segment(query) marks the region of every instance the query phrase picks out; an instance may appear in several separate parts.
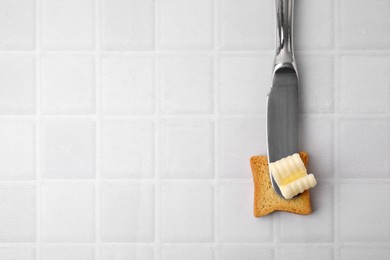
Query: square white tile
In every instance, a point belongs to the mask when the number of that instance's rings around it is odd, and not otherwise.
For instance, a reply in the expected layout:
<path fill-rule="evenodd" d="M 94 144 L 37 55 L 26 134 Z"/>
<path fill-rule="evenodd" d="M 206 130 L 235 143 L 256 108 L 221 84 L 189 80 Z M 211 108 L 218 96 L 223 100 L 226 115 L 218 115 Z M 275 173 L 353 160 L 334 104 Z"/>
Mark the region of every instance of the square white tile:
<path fill-rule="evenodd" d="M 161 237 L 161 241 L 170 243 L 179 242 L 212 242 L 214 238 L 214 190 L 213 186 L 206 184 L 198 184 L 172 183 L 166 182 L 162 184 L 161 193 L 160 215 L 161 219 L 160 223 Z"/>
<path fill-rule="evenodd" d="M 142 121 L 115 119 L 105 119 L 101 121 L 101 137 L 100 151 L 101 169 L 102 177 L 106 179 L 143 178 L 152 178 L 154 175 L 154 126 L 152 122 L 148 121 Z"/>
<path fill-rule="evenodd" d="M 314 259 L 321 260 L 333 260 L 334 253 L 332 248 L 328 247 L 320 246 L 321 247 L 316 246 L 312 246 L 306 245 L 302 247 L 282 247 L 281 249 L 280 256 L 279 260 L 310 260 Z"/>
<path fill-rule="evenodd" d="M 255 114 L 253 115 L 265 114 L 266 110 L 266 98 L 271 86 L 271 70 L 273 59 L 273 55 L 266 55 L 262 56 L 222 56 L 220 59 L 219 91 L 220 95 L 220 111 L 224 114 Z"/>
<path fill-rule="evenodd" d="M 35 257 L 36 254 L 34 248 L 30 248 L 12 247 L 3 247 L 1 248 L 0 249 L 0 259 L 5 260 L 33 260 L 37 259 Z"/>
<path fill-rule="evenodd" d="M 340 121 L 338 133 L 339 131 L 338 152 L 337 150 L 338 168 L 340 176 L 350 178 L 363 178 L 388 177 L 390 173 L 390 134 L 389 136 L 390 126 L 389 120 L 385 118 L 381 119 L 365 118 L 367 119 L 349 119 L 345 118 Z"/>
<path fill-rule="evenodd" d="M 334 193 L 333 186 L 319 182 L 317 186 L 310 190 L 313 212 L 307 216 L 292 214 L 284 214 L 280 216 L 280 237 L 281 241 L 289 243 L 294 242 L 300 242 L 309 243 L 314 241 L 319 242 L 333 242 L 333 236 L 334 224 L 333 220 L 334 216 L 333 212 L 334 202 L 333 195 Z"/>
<path fill-rule="evenodd" d="M 154 260 L 154 252 L 152 247 L 144 246 L 103 246 L 100 251 L 100 260 L 130 260 L 128 259 L 137 260 Z"/>
<path fill-rule="evenodd" d="M 373 260 L 388 260 L 390 257 L 390 249 L 388 248 L 377 248 L 374 246 L 372 247 L 367 248 L 357 247 L 344 247 L 340 248 L 340 260 L 348 260 L 352 259 L 357 260 L 364 260 L 368 259 Z"/>
<path fill-rule="evenodd" d="M 33 179 L 35 176 L 35 160 L 36 156 L 35 151 L 36 151 L 35 132 L 35 124 L 33 120 L 1 120 L 0 123 L 0 167 L 0 180 L 12 180 Z"/>
<path fill-rule="evenodd" d="M 184 259 L 189 260 L 200 260 L 198 259 L 207 260 L 214 260 L 214 250 L 209 246 L 166 246 L 162 248 L 161 253 L 161 259 L 164 260 L 180 260 Z"/>
<path fill-rule="evenodd" d="M 246 50 L 273 49 L 275 40 L 274 35 L 275 28 L 274 21 L 275 10 L 274 6 L 274 2 L 270 1 L 242 0 L 220 0 L 220 45 L 222 49 L 241 49 Z"/>
<path fill-rule="evenodd" d="M 299 149 L 308 153 L 309 157 L 308 171 L 316 176 L 316 178 L 332 178 L 334 175 L 334 130 L 335 132 L 333 118 L 326 118 L 311 116 L 300 117 L 299 132 Z"/>
<path fill-rule="evenodd" d="M 335 90 L 334 75 L 334 58 L 329 55 L 312 55 L 298 53 L 297 58 L 298 62 L 299 84 L 300 111 L 304 113 L 330 113 L 334 111 Z"/>
<path fill-rule="evenodd" d="M 130 1 L 124 0 L 114 1 L 104 0 L 102 3 L 102 15 L 101 19 L 102 41 L 103 48 L 106 50 L 150 50 L 154 48 L 154 10 L 155 0 L 136 0 Z"/>
<path fill-rule="evenodd" d="M 1 40 L 0 45 L 0 49 L 5 50 L 30 50 L 34 49 L 35 45 L 35 0 L 4 0 L 0 2 L 0 11 L 1 9 L 0 18 L 0 38 Z"/>
<path fill-rule="evenodd" d="M 340 63 L 340 88 L 339 93 L 340 99 L 339 110 L 345 112 L 385 112 L 390 110 L 390 78 L 388 74 L 390 70 L 390 58 L 388 57 L 376 55 L 368 55 L 366 56 L 342 56 Z"/>
<path fill-rule="evenodd" d="M 390 34 L 384 32 L 384 28 L 390 28 L 390 2 L 386 0 L 376 0 L 372 1 L 358 0 L 344 0 L 339 2 L 339 9 L 340 27 L 339 31 L 340 37 L 340 44 L 343 49 L 389 49 L 390 43 Z M 375 17 L 375 20 L 370 18 Z"/>
<path fill-rule="evenodd" d="M 252 178 L 250 166 L 250 157 L 257 155 L 266 155 L 266 133 L 265 125 L 266 121 L 265 118 L 259 117 L 244 119 L 225 119 L 221 121 L 219 132 L 219 137 L 220 139 L 218 148 L 220 152 L 219 163 L 219 175 L 224 178 Z"/>
<path fill-rule="evenodd" d="M 81 179 L 94 178 L 95 174 L 95 124 L 94 120 L 86 119 L 46 119 L 43 125 L 42 140 L 43 138 L 42 153 L 42 174 L 44 178 L 67 179 Z"/>
<path fill-rule="evenodd" d="M 0 89 L 0 114 L 33 114 L 36 110 L 36 87 L 35 64 L 35 59 L 29 55 L 16 55 L 4 54 L 0 56 L 0 85 L 2 86 Z"/>
<path fill-rule="evenodd" d="M 151 185 L 135 185 L 107 183 L 102 185 L 101 190 L 100 223 L 100 228 L 101 240 L 105 242 L 153 242 L 154 238 L 154 187 Z"/>
<path fill-rule="evenodd" d="M 94 36 L 95 0 L 70 0 L 66 1 L 56 0 L 42 0 L 42 45 L 44 49 L 49 50 L 93 50 L 95 42 L 94 40 L 95 34 Z"/>
<path fill-rule="evenodd" d="M 333 48 L 334 36 L 334 21 L 335 17 L 334 6 L 334 0 L 315 1 L 307 0 L 295 1 L 294 16 L 294 40 L 295 48 L 299 50 L 321 50 L 325 49 L 328 50 Z"/>
<path fill-rule="evenodd" d="M 186 0 L 162 0 L 160 3 L 160 45 L 162 49 L 211 49 L 213 45 L 213 1 L 207 0 L 200 0 L 196 1 Z"/>
<path fill-rule="evenodd" d="M 236 242 L 240 243 L 247 242 L 271 242 L 273 238 L 273 219 L 271 216 L 257 219 L 253 215 L 253 196 L 254 192 L 252 183 L 245 184 L 225 183 L 220 184 L 219 196 L 220 200 L 219 205 L 219 237 L 222 242 Z"/>
<path fill-rule="evenodd" d="M 155 81 L 154 77 L 155 65 L 153 57 L 141 56 L 104 56 L 102 59 L 101 88 L 101 100 L 102 112 L 105 114 L 150 114 L 154 112 Z"/>
<path fill-rule="evenodd" d="M 43 58 L 42 63 L 42 109 L 45 114 L 90 114 L 95 112 L 95 72 L 94 57 L 89 55 L 67 55 L 47 55 Z"/>
<path fill-rule="evenodd" d="M 92 247 L 71 247 L 67 246 L 65 247 L 43 247 L 41 251 L 41 254 L 42 260 L 94 260 L 94 248 Z"/>
<path fill-rule="evenodd" d="M 274 258 L 274 253 L 272 249 L 264 248 L 260 246 L 242 245 L 223 245 L 220 250 L 220 255 L 221 259 L 226 260 L 235 260 L 239 259 L 252 260 L 257 260 L 261 259 L 268 260 L 273 260 Z"/>
<path fill-rule="evenodd" d="M 158 155 L 159 159 L 159 171 L 161 176 L 168 179 L 177 178 L 181 178 L 185 179 L 192 178 L 212 178 L 214 175 L 214 131 L 213 122 L 206 120 L 185 120 L 181 121 L 177 120 L 166 120 L 161 123 L 159 137 L 160 142 Z"/>
<path fill-rule="evenodd" d="M 390 242 L 390 224 L 389 220 L 390 216 L 390 185 L 385 183 L 347 183 L 340 185 L 340 239 L 344 242 Z"/>
<path fill-rule="evenodd" d="M 16 184 L 12 185 L 2 184 L 0 186 L 0 220 L 0 242 L 5 243 L 22 242 L 36 242 L 36 189 L 34 185 Z"/>
<path fill-rule="evenodd" d="M 41 221 L 42 229 L 41 231 L 42 241 L 47 242 L 61 242 L 65 243 L 69 242 L 76 243 L 95 242 L 95 188 L 93 183 L 87 183 L 85 182 L 73 183 L 49 182 L 43 184 L 41 188 L 41 195 L 42 199 L 41 206 Z"/>
<path fill-rule="evenodd" d="M 162 113 L 172 114 L 181 113 L 200 113 L 198 114 L 212 113 L 213 105 L 213 65 L 211 57 L 188 57 L 181 56 L 177 57 L 163 57 L 160 59 L 161 77 L 161 94 L 160 109 Z"/>

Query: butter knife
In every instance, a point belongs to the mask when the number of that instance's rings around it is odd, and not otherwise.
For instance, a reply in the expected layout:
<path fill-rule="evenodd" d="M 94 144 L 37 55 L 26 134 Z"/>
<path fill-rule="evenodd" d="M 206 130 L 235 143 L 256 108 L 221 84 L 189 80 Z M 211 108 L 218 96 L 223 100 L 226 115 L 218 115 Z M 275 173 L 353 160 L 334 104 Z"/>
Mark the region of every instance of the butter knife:
<path fill-rule="evenodd" d="M 267 144 L 268 164 L 298 152 L 298 75 L 296 67 L 293 49 L 293 14 L 294 0 L 276 0 L 276 56 L 275 54 L 272 84 L 270 91 L 267 97 Z M 270 171 L 271 182 L 275 191 L 282 197 L 280 190 Z"/>

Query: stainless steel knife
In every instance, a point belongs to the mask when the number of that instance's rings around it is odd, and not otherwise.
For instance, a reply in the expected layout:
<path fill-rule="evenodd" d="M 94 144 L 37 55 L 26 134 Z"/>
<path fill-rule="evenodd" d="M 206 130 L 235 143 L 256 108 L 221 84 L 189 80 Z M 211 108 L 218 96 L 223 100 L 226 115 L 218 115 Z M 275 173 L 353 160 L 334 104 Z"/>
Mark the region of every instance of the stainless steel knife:
<path fill-rule="evenodd" d="M 276 0 L 276 54 L 274 62 L 273 76 L 271 89 L 267 97 L 267 143 L 268 163 L 271 163 L 298 152 L 298 75 L 296 67 L 293 49 L 293 14 L 294 0 Z M 281 193 L 277 184 L 270 173 L 271 183 L 276 192 L 282 197 Z"/>

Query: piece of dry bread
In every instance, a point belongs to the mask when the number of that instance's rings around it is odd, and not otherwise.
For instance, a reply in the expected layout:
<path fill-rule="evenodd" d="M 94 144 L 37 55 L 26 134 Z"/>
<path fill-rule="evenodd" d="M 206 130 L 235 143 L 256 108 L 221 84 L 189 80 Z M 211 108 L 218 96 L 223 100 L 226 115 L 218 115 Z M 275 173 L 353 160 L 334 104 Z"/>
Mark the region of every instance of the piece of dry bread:
<path fill-rule="evenodd" d="M 275 211 L 284 211 L 306 215 L 311 213 L 312 209 L 310 199 L 310 195 L 308 190 L 290 200 L 283 199 L 274 191 L 271 185 L 268 167 L 267 156 L 252 156 L 250 161 L 254 183 L 254 213 L 255 217 L 259 217 L 267 215 Z M 300 156 L 306 167 L 308 162 L 308 155 L 304 152 L 299 152 Z"/>

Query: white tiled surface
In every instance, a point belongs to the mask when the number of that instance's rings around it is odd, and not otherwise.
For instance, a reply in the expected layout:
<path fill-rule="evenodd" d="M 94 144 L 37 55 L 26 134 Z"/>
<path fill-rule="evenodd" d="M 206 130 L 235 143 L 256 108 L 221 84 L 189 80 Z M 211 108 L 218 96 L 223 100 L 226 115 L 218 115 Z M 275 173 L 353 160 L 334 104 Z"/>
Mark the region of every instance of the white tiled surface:
<path fill-rule="evenodd" d="M 272 54 L 259 56 L 255 55 L 241 56 L 222 56 L 219 61 L 220 70 L 219 81 L 219 87 L 224 90 L 220 92 L 220 112 L 225 115 L 234 114 L 251 114 L 256 115 L 265 113 L 266 107 L 263 102 L 259 102 L 258 97 L 261 96 L 265 96 L 268 94 L 269 88 L 265 87 L 259 88 L 259 86 L 271 86 L 271 79 L 270 75 L 269 64 L 272 64 L 273 58 Z M 245 102 L 240 101 L 245 100 Z"/>
<path fill-rule="evenodd" d="M 190 178 L 195 179 L 202 178 L 213 178 L 214 174 L 214 154 L 213 145 L 214 141 L 213 124 L 210 120 L 198 121 L 167 121 L 160 122 L 160 136 L 158 136 L 159 140 L 160 153 L 158 163 L 160 167 L 160 177 L 168 179 L 172 178 L 179 179 L 183 179 Z"/>
<path fill-rule="evenodd" d="M 352 55 L 344 55 L 340 57 L 340 110 L 344 112 L 388 112 L 390 109 L 389 98 L 390 100 L 390 88 L 389 90 L 390 80 L 389 74 L 390 68 L 390 59 L 388 56 L 378 55 L 368 55 L 364 56 Z M 375 86 L 374 90 L 366 86 Z M 377 68 L 374 70 L 369 68 Z"/>
<path fill-rule="evenodd" d="M 190 246 L 164 246 L 166 247 L 162 248 L 161 255 L 161 259 L 166 260 L 180 260 L 182 259 L 195 260 L 199 259 L 210 260 L 214 259 L 214 251 L 212 247 Z"/>
<path fill-rule="evenodd" d="M 44 183 L 41 187 L 41 223 L 42 241 L 49 242 L 91 242 L 95 240 L 95 223 L 94 219 L 95 213 L 95 192 L 94 187 L 91 183 L 86 184 L 82 183 L 62 183 L 52 182 L 50 183 Z"/>
<path fill-rule="evenodd" d="M 208 114 L 212 113 L 213 87 L 213 69 L 211 57 L 190 57 L 186 56 L 172 57 L 166 57 L 164 56 L 160 58 L 160 84 L 161 88 L 160 101 L 160 111 L 165 114 L 183 114 L 187 113 L 196 114 Z"/>
<path fill-rule="evenodd" d="M 102 178 L 107 179 L 152 178 L 154 175 L 154 124 L 150 121 L 112 119 L 106 119 L 101 121 L 100 144 L 100 151 L 101 163 L 100 167 Z"/>
<path fill-rule="evenodd" d="M 68 0 L 2 0 L 0 4 L 0 260 L 152 260 L 199 259 L 210 260 L 263 259 L 267 260 L 302 259 L 339 260 L 359 259 L 390 260 L 390 45 L 390 4 L 388 0 L 295 0 L 295 46 L 300 78 L 301 115 L 300 147 L 310 153 L 310 170 L 318 176 L 319 184 L 312 192 L 313 214 L 305 217 L 280 212 L 261 219 L 253 218 L 253 186 L 248 157 L 265 153 L 265 97 L 270 86 L 274 48 L 274 1 L 238 0 Z"/>
<path fill-rule="evenodd" d="M 334 259 L 333 256 L 333 251 L 331 247 L 327 246 L 317 246 L 303 245 L 305 246 L 292 247 L 288 247 L 282 248 L 281 252 L 280 257 L 281 260 L 309 260 L 313 259 L 324 260 L 330 260 Z"/>
<path fill-rule="evenodd" d="M 161 217 L 159 223 L 161 226 L 161 238 L 162 242 L 172 243 L 189 242 L 212 242 L 214 239 L 214 192 L 211 184 L 173 183 L 163 183 L 161 186 L 161 191 L 160 195 L 161 203 L 159 208 Z"/>
<path fill-rule="evenodd" d="M 0 49 L 5 50 L 34 50 L 36 40 L 35 36 L 36 16 L 36 10 L 35 1 L 25 0 L 4 0 L 0 2 L 0 13 L 1 11 L 0 20 L 1 27 L 0 30 L 0 36 L 1 40 L 0 45 Z"/>
<path fill-rule="evenodd" d="M 340 240 L 348 242 L 359 241 L 366 242 L 374 241 L 379 242 L 390 242 L 390 223 L 387 218 L 390 214 L 390 210 L 388 206 L 390 203 L 390 190 L 386 184 L 379 183 L 361 183 L 347 184 L 342 183 L 340 187 Z M 359 205 L 357 206 L 350 203 L 351 198 L 355 198 Z"/>
<path fill-rule="evenodd" d="M 32 248 L 28 248 L 20 247 L 16 248 L 8 247 L 3 247 L 1 248 L 0 249 L 0 255 L 1 259 L 8 260 L 13 260 L 17 259 L 24 260 L 32 260 L 36 259 L 35 256 L 35 250 Z"/>
<path fill-rule="evenodd" d="M 390 15 L 389 17 L 390 2 L 386 0 L 377 0 L 370 3 L 364 0 L 347 0 L 343 1 L 340 1 L 339 5 L 340 21 L 340 28 L 343 33 L 340 36 L 340 47 L 343 49 L 354 49 L 358 50 L 365 49 L 381 49 L 388 50 L 390 43 L 390 35 L 386 33 L 382 34 L 382 28 L 388 27 L 390 24 Z M 370 17 L 375 17 L 375 19 L 370 20 Z"/>
<path fill-rule="evenodd" d="M 41 0 L 41 16 L 42 14 L 41 29 L 42 38 L 41 40 L 42 48 L 46 50 L 94 50 L 95 31 L 94 29 L 95 19 L 95 14 L 94 12 L 95 0 L 70 0 L 66 1 L 60 0 Z"/>
<path fill-rule="evenodd" d="M 207 0 L 200 0 L 196 1 L 188 0 L 158 0 L 157 3 L 157 9 L 158 17 L 157 21 L 158 27 L 156 28 L 159 44 L 158 48 L 173 50 L 182 49 L 180 50 L 197 49 L 212 49 L 213 45 L 214 25 L 214 5 L 213 1 Z"/>
<path fill-rule="evenodd" d="M 275 252 L 272 249 L 268 248 L 262 248 L 261 246 L 257 245 L 238 245 L 240 246 L 232 245 L 223 245 L 220 250 L 220 256 L 219 254 L 220 259 L 229 260 L 244 259 L 248 260 L 267 259 L 274 259 Z"/>
<path fill-rule="evenodd" d="M 337 1 L 330 1 L 328 0 L 324 1 L 296 0 L 295 3 L 296 7 L 294 16 L 298 18 L 294 20 L 295 24 L 294 28 L 296 48 L 298 50 L 332 50 L 334 45 L 334 40 L 335 36 L 334 31 L 335 19 L 334 4 L 337 4 Z M 353 13 L 353 9 L 349 11 Z"/>
<path fill-rule="evenodd" d="M 0 178 L 3 180 L 18 180 L 35 179 L 36 160 L 35 162 L 36 154 L 36 145 L 34 141 L 35 137 L 35 123 L 33 119 L 5 119 L 0 121 L 0 144 L 1 142 L 0 151 Z"/>
<path fill-rule="evenodd" d="M 88 247 L 73 247 L 67 246 L 65 247 L 58 248 L 54 247 L 44 247 L 41 252 L 43 260 L 70 260 L 68 259 L 77 260 L 93 260 L 94 258 L 94 248 L 90 246 Z"/>
<path fill-rule="evenodd" d="M 155 82 L 154 78 L 155 64 L 154 57 L 146 56 L 139 56 L 113 55 L 107 54 L 102 57 L 101 64 L 101 73 L 99 78 L 101 86 L 101 110 L 103 114 L 110 114 L 114 115 L 123 114 L 153 114 L 154 110 L 155 96 Z"/>
<path fill-rule="evenodd" d="M 99 253 L 98 254 L 98 259 L 105 260 L 126 260 L 130 259 L 141 260 L 153 260 L 154 258 L 154 254 L 152 246 L 138 246 L 134 245 L 130 246 L 115 246 L 109 245 L 107 246 L 102 246 Z"/>
<path fill-rule="evenodd" d="M 239 183 L 222 183 L 219 192 L 220 197 L 219 206 L 219 237 L 222 242 L 228 242 L 232 243 L 237 242 L 271 242 L 273 238 L 273 227 L 272 218 L 254 219 L 256 218 L 248 218 L 248 215 L 252 215 L 253 209 L 252 203 L 247 203 L 248 200 L 252 200 L 254 189 L 252 183 L 247 183 L 243 184 Z M 262 225 L 261 232 L 253 227 L 259 224 Z"/>
<path fill-rule="evenodd" d="M 94 57 L 91 55 L 72 55 L 72 56 L 65 54 L 61 55 L 46 55 L 42 61 L 42 109 L 44 114 L 90 114 L 95 112 L 95 78 Z"/>
<path fill-rule="evenodd" d="M 151 185 L 136 185 L 114 184 L 104 184 L 101 188 L 100 225 L 101 240 L 105 242 L 150 242 L 154 240 L 154 207 L 154 187 Z"/>
<path fill-rule="evenodd" d="M 268 50 L 272 49 L 274 45 L 274 26 L 273 21 L 274 3 L 271 1 L 265 1 L 261 2 L 256 0 L 220 0 L 217 5 L 219 13 L 218 21 L 220 26 L 218 31 L 219 35 L 218 43 L 221 49 L 228 50 L 257 50 L 261 49 Z"/>
<path fill-rule="evenodd" d="M 345 247 L 341 248 L 340 253 L 340 259 L 343 260 L 353 259 L 360 260 L 368 259 L 379 260 L 385 260 L 389 258 L 390 254 L 390 249 L 381 247 L 383 248 L 373 247 L 369 248 L 365 247 L 361 248 L 351 247 L 352 246 L 348 247 Z"/>
<path fill-rule="evenodd" d="M 116 1 L 106 0 L 101 0 L 100 3 L 102 5 L 101 14 L 101 18 L 99 22 L 101 34 L 101 42 L 103 50 L 118 50 L 122 51 L 129 50 L 152 50 L 154 46 L 154 18 L 155 1 L 151 0 L 135 0 L 131 1 L 123 0 Z"/>
<path fill-rule="evenodd" d="M 300 97 L 302 101 L 300 109 L 303 113 L 334 113 L 334 91 L 335 93 L 334 62 L 335 58 L 334 55 L 326 54 L 322 54 L 322 52 L 316 52 L 313 56 L 313 54 L 300 53 L 296 56 L 299 61 L 300 91 Z"/>
<path fill-rule="evenodd" d="M 41 151 L 44 156 L 42 156 L 42 178 L 73 179 L 87 179 L 94 178 L 95 174 L 95 121 L 88 119 L 45 119 L 42 123 L 42 140 Z"/>
<path fill-rule="evenodd" d="M 18 114 L 32 114 L 36 113 L 36 71 L 36 62 L 33 55 L 29 53 L 27 54 L 1 54 L 0 67 L 0 83 L 2 87 L 0 90 L 0 114 L 4 115 L 11 114 L 13 115 Z"/>
<path fill-rule="evenodd" d="M 4 243 L 9 242 L 31 242 L 35 241 L 36 235 L 36 210 L 36 187 L 29 184 L 20 184 L 12 185 L 2 184 L 0 187 L 1 207 L 0 220 L 1 218 L 0 227 L 0 242 Z"/>

